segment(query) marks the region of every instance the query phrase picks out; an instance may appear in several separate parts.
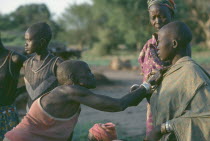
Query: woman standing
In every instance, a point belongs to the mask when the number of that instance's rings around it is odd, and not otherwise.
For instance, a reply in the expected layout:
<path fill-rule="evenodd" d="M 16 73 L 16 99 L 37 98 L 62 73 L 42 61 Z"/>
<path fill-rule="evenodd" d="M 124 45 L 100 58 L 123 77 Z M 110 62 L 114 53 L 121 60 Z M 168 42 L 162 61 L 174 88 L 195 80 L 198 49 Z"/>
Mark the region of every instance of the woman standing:
<path fill-rule="evenodd" d="M 174 1 L 175 0 L 149 0 L 147 1 L 148 5 L 148 9 L 150 18 L 150 22 L 151 24 L 156 30 L 157 31 L 165 25 L 172 21 L 174 17 L 176 7 Z M 166 64 L 160 60 L 157 54 L 157 42 L 155 36 L 157 34 L 153 34 L 151 39 L 148 40 L 140 53 L 138 60 L 140 64 L 143 76 L 143 81 L 145 81 L 150 73 L 153 71 L 151 70 L 159 69 L 163 68 Z M 152 121 L 152 117 L 150 108 L 150 104 L 148 102 L 147 106 L 147 110 L 146 129 L 146 137 L 153 128 Z"/>

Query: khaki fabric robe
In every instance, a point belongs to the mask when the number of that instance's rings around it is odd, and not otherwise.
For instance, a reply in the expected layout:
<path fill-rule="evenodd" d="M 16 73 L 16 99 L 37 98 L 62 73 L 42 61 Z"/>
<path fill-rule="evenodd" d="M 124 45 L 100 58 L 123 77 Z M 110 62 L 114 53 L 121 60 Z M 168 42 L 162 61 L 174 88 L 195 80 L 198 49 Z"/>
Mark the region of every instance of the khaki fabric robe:
<path fill-rule="evenodd" d="M 173 132 L 162 137 L 161 141 L 177 141 L 210 141 L 210 79 L 209 74 L 198 65 L 189 57 L 183 57 L 176 62 L 165 74 L 163 80 L 161 84 L 154 92 L 150 100 L 152 111 L 154 126 L 160 125 L 165 122 L 169 120 L 171 123 L 174 132 Z"/>

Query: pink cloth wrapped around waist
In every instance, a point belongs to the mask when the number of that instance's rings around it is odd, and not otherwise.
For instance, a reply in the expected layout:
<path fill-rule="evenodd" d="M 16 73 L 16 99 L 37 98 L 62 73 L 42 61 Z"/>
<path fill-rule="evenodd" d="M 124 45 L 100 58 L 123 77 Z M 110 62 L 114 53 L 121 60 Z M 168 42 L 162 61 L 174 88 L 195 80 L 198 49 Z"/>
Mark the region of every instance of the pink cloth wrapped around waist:
<path fill-rule="evenodd" d="M 11 141 L 66 141 L 69 137 L 73 130 L 77 122 L 80 113 L 79 111 L 74 115 L 70 118 L 65 119 L 61 118 L 56 118 L 50 115 L 46 112 L 44 110 L 41 106 L 40 102 L 40 98 L 33 103 L 28 113 L 27 114 L 19 124 L 10 131 L 5 134 L 5 137 L 9 139 Z"/>

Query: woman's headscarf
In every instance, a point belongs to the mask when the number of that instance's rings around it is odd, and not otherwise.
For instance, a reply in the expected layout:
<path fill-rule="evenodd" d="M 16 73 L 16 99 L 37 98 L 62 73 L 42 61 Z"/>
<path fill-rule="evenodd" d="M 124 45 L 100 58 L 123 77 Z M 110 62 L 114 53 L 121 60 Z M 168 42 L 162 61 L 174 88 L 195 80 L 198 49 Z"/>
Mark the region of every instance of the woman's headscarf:
<path fill-rule="evenodd" d="M 97 141 L 111 141 L 117 139 L 116 129 L 115 128 L 115 124 L 111 123 L 107 123 L 103 124 L 99 123 L 97 124 L 96 124 L 89 130 L 89 134 L 90 133 L 94 136 Z"/>
<path fill-rule="evenodd" d="M 173 13 L 174 14 L 176 9 L 176 5 L 174 1 L 175 0 L 148 0 L 147 2 L 148 6 L 148 10 L 152 5 L 157 4 L 163 5 L 169 8 Z"/>

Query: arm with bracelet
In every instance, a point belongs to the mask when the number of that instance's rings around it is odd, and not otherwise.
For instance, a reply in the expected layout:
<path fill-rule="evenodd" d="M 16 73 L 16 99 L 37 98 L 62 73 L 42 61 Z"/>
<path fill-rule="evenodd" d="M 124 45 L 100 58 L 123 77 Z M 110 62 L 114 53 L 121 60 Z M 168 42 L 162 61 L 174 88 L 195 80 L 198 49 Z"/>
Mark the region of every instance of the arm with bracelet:
<path fill-rule="evenodd" d="M 168 122 L 162 124 L 161 127 L 160 131 L 161 129 L 161 134 L 164 134 L 162 135 L 167 134 L 173 132 L 173 131 L 170 121 L 166 121 Z"/>
<path fill-rule="evenodd" d="M 72 91 L 73 95 L 69 95 L 69 99 L 80 103 L 98 110 L 110 112 L 117 112 L 125 110 L 128 107 L 133 106 L 137 106 L 142 100 L 150 95 L 151 89 L 151 84 L 156 84 L 162 76 L 160 73 L 156 73 L 147 81 L 149 82 L 145 82 L 131 92 L 118 99 L 119 98 L 113 98 L 106 96 L 98 94 L 96 94 L 84 88 L 76 88 L 76 89 L 71 86 L 71 90 L 66 90 L 67 93 L 69 93 L 69 91 Z"/>

